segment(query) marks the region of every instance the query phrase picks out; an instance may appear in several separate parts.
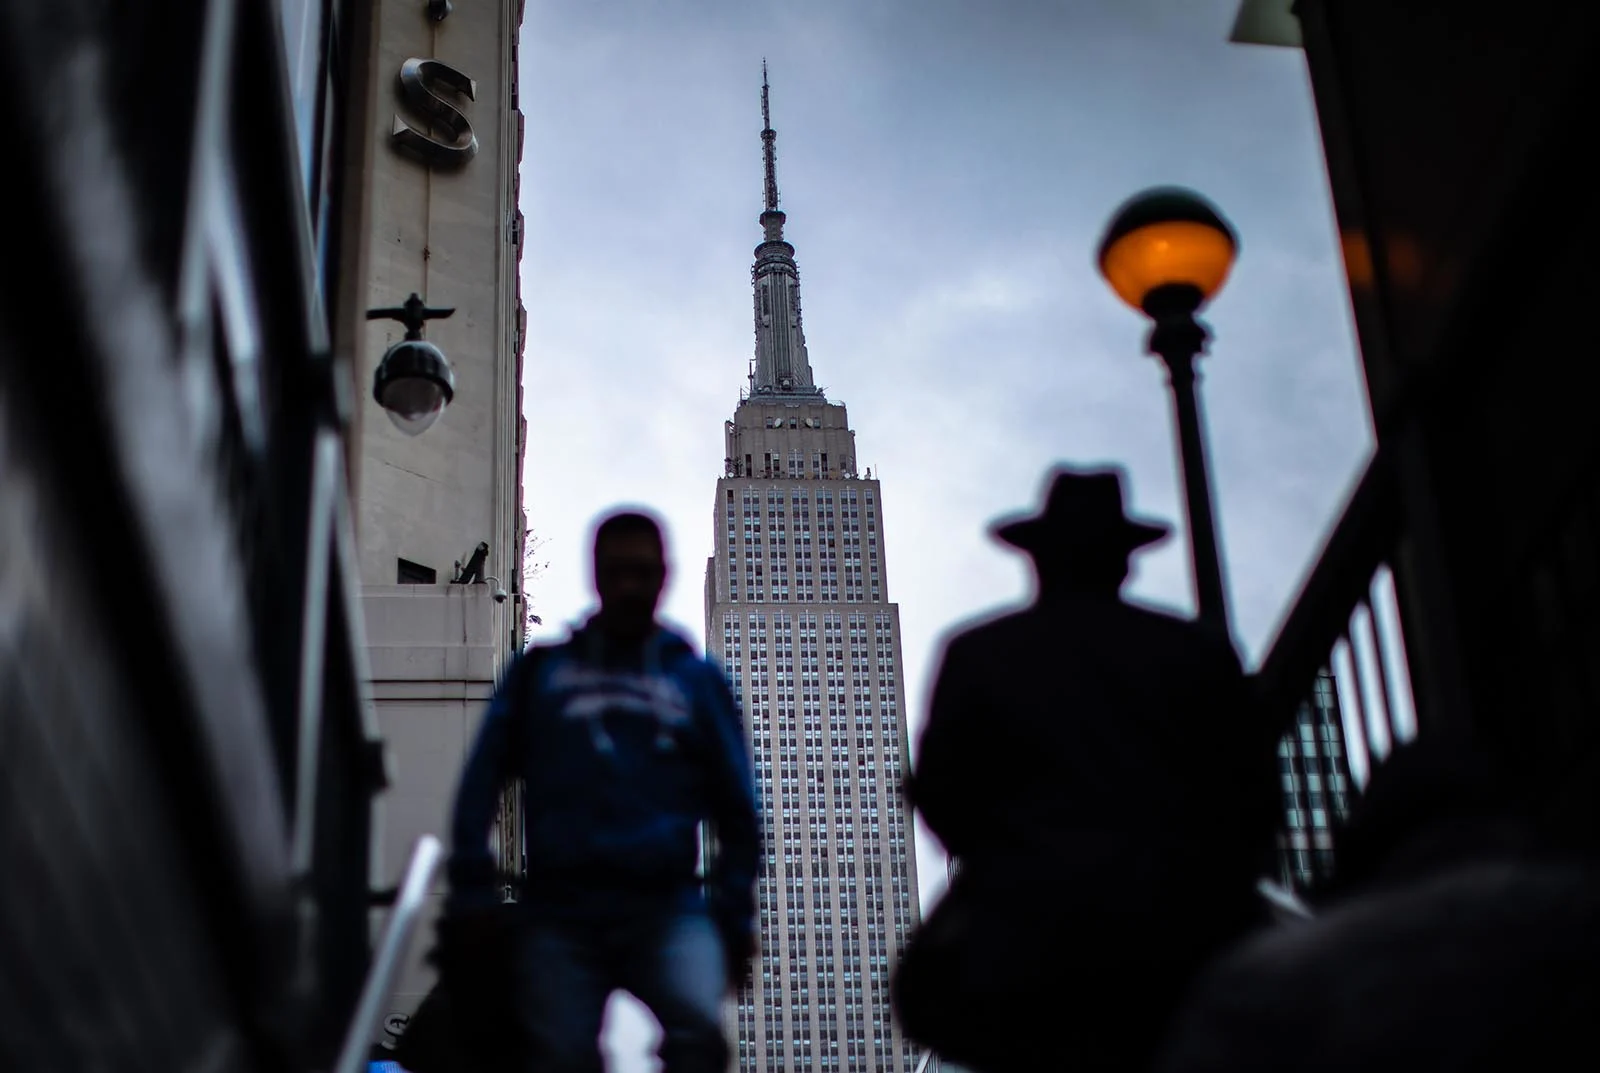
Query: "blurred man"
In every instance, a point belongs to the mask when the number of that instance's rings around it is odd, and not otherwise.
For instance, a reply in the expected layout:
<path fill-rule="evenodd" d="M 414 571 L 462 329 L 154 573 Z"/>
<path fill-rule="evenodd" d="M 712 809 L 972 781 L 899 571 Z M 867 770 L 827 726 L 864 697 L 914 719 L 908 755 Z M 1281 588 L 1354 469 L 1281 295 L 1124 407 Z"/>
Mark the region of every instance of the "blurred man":
<path fill-rule="evenodd" d="M 524 778 L 526 880 L 517 956 L 518 1008 L 529 1054 L 527 1069 L 547 1073 L 600 1073 L 603 1065 L 598 1043 L 606 1001 L 613 990 L 627 990 L 649 1007 L 664 1031 L 659 1053 L 665 1073 L 724 1073 L 729 1053 L 721 1024 L 722 1004 L 754 952 L 754 892 L 759 836 L 752 772 L 735 701 L 721 672 L 654 618 L 667 573 L 661 528 L 649 515 L 627 511 L 604 519 L 595 533 L 594 573 L 599 612 L 562 644 L 533 647 L 516 660 L 492 701 L 466 768 L 454 812 L 451 910 L 465 915 L 498 901 L 488 835 L 501 790 L 512 777 Z M 719 848 L 703 886 L 698 873 L 698 830 L 709 819 Z"/>
<path fill-rule="evenodd" d="M 963 867 L 904 957 L 895 996 L 908 1032 L 950 1060 L 992 1073 L 1051 1067 L 1097 1070 L 1141 1068 L 1195 971 L 1220 947 L 1261 919 L 1254 884 L 1268 862 L 1280 813 L 1274 750 L 1277 736 L 1261 722 L 1240 664 L 1226 637 L 1210 627 L 1123 602 L 1131 552 L 1166 537 L 1167 528 L 1126 518 L 1119 473 L 1058 470 L 1051 479 L 1044 513 L 999 525 L 994 535 L 1031 555 L 1039 584 L 1035 603 L 954 636 L 945 651 L 908 792 L 934 834 Z"/>

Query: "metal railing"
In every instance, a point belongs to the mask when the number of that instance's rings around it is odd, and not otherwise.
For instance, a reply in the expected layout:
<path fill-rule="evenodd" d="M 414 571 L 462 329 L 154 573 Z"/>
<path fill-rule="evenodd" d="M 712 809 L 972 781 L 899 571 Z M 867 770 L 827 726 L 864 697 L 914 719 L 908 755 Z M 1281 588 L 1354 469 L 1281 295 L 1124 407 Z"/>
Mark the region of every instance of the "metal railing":
<path fill-rule="evenodd" d="M 1282 844 L 1296 863 L 1300 885 L 1314 887 L 1328 880 L 1336 863 L 1335 828 L 1345 806 L 1332 779 L 1343 749 L 1356 789 L 1365 785 L 1373 764 L 1416 733 L 1415 703 L 1392 569 L 1406 532 L 1393 453 L 1380 448 L 1369 462 L 1255 677 L 1266 715 L 1284 731 L 1286 813 Z M 1342 733 L 1329 736 L 1318 729 L 1318 720 L 1333 720 Z"/>
<path fill-rule="evenodd" d="M 414 938 L 430 885 L 443 857 L 443 846 L 435 836 L 423 835 L 415 845 L 364 983 L 333 1073 L 359 1073 L 364 1069 L 384 1012 L 384 1004 L 391 993 L 403 959 Z"/>

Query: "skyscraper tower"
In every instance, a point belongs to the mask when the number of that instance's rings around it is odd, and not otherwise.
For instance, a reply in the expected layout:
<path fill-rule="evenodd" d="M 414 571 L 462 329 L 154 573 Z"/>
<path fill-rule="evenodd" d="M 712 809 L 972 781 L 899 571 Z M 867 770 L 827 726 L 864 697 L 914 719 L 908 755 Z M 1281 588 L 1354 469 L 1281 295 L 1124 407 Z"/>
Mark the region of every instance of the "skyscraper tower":
<path fill-rule="evenodd" d="M 798 272 L 779 206 L 765 64 L 762 91 L 764 182 L 763 236 L 753 267 L 755 347 L 747 388 L 725 429 L 726 461 L 714 503 L 715 551 L 706 571 L 706 651 L 721 661 L 742 703 L 751 739 L 763 818 L 765 858 L 758 882 L 761 951 L 737 1001 L 735 1030 L 740 1073 L 913 1073 L 917 1055 L 890 1017 L 889 972 L 920 914 L 910 819 L 899 788 L 909 764 L 898 606 L 888 601 L 881 484 L 858 474 L 856 450 L 844 403 L 830 401 L 814 382 L 801 324 Z"/>

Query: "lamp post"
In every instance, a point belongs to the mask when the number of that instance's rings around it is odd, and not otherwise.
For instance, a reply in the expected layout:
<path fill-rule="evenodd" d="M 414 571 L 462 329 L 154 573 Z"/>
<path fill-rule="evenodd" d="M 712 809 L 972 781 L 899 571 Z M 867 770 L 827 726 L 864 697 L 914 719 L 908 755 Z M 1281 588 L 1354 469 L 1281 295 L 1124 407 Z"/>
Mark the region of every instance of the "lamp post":
<path fill-rule="evenodd" d="M 447 358 L 437 346 L 422 339 L 422 330 L 426 320 L 446 318 L 453 314 L 454 308 L 435 309 L 427 307 L 419 295 L 413 292 L 401 307 L 369 309 L 366 314 L 367 320 L 390 319 L 401 322 L 406 328 L 404 339 L 389 347 L 374 373 L 373 395 L 395 426 L 407 435 L 419 435 L 433 424 L 453 398 L 455 379 Z"/>
<path fill-rule="evenodd" d="M 1185 491 L 1188 524 L 1199 618 L 1228 630 L 1228 614 L 1217 541 L 1202 421 L 1196 392 L 1194 359 L 1203 352 L 1210 332 L 1195 316 L 1223 285 L 1238 250 L 1234 230 L 1208 201 L 1192 191 L 1174 187 L 1158 187 L 1139 193 L 1120 206 L 1109 223 L 1098 250 L 1098 267 L 1118 297 L 1152 319 L 1146 351 L 1160 357 L 1169 372 Z"/>

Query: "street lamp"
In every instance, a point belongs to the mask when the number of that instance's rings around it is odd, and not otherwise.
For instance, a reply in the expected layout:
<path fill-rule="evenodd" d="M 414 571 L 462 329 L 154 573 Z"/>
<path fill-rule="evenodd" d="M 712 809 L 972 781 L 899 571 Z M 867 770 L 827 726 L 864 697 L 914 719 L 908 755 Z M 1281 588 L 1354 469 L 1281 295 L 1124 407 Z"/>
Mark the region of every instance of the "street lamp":
<path fill-rule="evenodd" d="M 438 309 L 428 308 L 418 294 L 412 293 L 401 307 L 369 309 L 366 314 L 367 320 L 394 319 L 406 327 L 405 339 L 389 347 L 374 374 L 373 395 L 397 428 L 408 435 L 419 435 L 433 424 L 453 398 L 455 379 L 448 360 L 438 347 L 422 339 L 422 327 L 427 320 L 446 318 L 453 314 L 454 308 Z"/>
<path fill-rule="evenodd" d="M 1215 529 L 1204 439 L 1195 387 L 1194 358 L 1204 351 L 1209 332 L 1194 316 L 1223 286 L 1238 250 L 1234 230 L 1204 197 L 1178 187 L 1158 187 L 1141 192 L 1122 204 L 1109 223 L 1098 252 L 1098 267 L 1118 297 L 1153 320 L 1146 351 L 1159 356 L 1167 367 L 1174 400 L 1199 616 L 1227 630 L 1228 617 Z"/>

